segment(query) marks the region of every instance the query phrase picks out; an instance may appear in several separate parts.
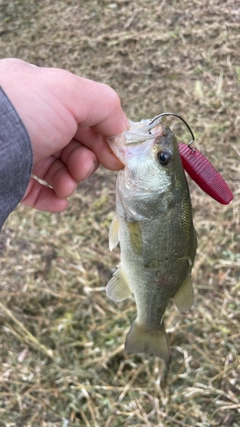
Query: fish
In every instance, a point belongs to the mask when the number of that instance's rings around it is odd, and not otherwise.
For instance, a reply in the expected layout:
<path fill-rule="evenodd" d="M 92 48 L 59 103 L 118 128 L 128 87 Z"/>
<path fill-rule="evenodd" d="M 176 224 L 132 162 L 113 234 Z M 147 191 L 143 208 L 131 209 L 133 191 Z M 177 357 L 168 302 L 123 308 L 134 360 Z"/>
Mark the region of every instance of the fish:
<path fill-rule="evenodd" d="M 116 214 L 112 221 L 109 232 L 109 247 L 111 251 L 120 243 L 120 264 L 107 285 L 106 290 L 107 295 L 112 301 L 119 302 L 134 295 L 137 309 L 137 316 L 126 337 L 125 346 L 126 353 L 133 354 L 144 353 L 150 356 L 156 356 L 168 363 L 169 357 L 169 346 L 164 324 L 164 315 L 168 304 L 171 299 L 180 311 L 185 311 L 190 309 L 193 303 L 193 291 L 191 275 L 197 248 L 197 235 L 193 224 L 191 200 L 188 185 L 182 164 L 177 140 L 171 129 L 162 123 L 162 118 L 150 121 L 144 119 L 139 122 L 130 121 L 130 128 L 119 135 L 109 138 L 108 142 L 111 149 L 124 165 L 123 169 L 119 171 L 116 184 Z"/>

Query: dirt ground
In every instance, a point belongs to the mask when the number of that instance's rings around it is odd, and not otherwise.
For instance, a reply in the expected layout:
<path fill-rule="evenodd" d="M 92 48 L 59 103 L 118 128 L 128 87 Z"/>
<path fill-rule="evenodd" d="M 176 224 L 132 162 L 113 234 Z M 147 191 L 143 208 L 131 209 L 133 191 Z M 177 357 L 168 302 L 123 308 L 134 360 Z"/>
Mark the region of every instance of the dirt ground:
<path fill-rule="evenodd" d="M 234 193 L 234 201 L 226 207 L 214 201 L 189 180 L 195 224 L 199 237 L 199 246 L 193 273 L 195 303 L 191 311 L 181 314 L 170 304 L 166 314 L 166 323 L 171 350 L 171 360 L 166 381 L 160 384 L 163 366 L 159 359 L 125 355 L 123 345 L 125 336 L 137 312 L 132 299 L 116 305 L 107 299 L 104 288 L 119 261 L 119 250 L 108 253 L 108 229 L 114 214 L 114 190 L 116 174 L 102 169 L 80 186 L 65 212 L 58 214 L 39 212 L 20 206 L 10 216 L 4 226 L 0 239 L 1 266 L 0 277 L 0 426 L 9 427 L 110 427 L 189 427 L 240 426 L 240 279 L 239 172 L 240 144 L 239 140 L 240 118 L 240 0 L 183 1 L 71 0 L 16 1 L 2 0 L 0 4 L 0 57 L 19 57 L 40 66 L 60 67 L 80 75 L 109 84 L 119 93 L 124 109 L 131 120 L 150 118 L 164 111 L 172 111 L 182 115 L 192 127 L 196 138 L 196 146 L 222 174 Z M 185 127 L 174 122 L 174 130 L 182 141 L 188 142 L 189 135 Z"/>

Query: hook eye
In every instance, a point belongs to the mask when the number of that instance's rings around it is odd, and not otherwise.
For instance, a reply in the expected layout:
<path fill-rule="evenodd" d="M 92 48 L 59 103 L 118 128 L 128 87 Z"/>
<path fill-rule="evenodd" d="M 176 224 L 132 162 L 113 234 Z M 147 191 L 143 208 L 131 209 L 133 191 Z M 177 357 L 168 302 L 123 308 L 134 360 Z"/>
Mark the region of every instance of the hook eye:
<path fill-rule="evenodd" d="M 157 116 L 150 121 L 149 125 L 151 125 L 153 124 L 155 120 L 159 119 L 160 117 L 167 116 L 173 116 L 179 118 L 186 126 L 190 133 L 192 137 L 192 139 L 188 144 L 189 149 L 191 149 L 194 153 L 195 151 L 196 150 L 192 147 L 191 146 L 195 140 L 195 138 L 192 130 L 188 124 L 183 117 L 175 113 L 169 112 L 165 112 L 167 113 L 162 113 Z"/>

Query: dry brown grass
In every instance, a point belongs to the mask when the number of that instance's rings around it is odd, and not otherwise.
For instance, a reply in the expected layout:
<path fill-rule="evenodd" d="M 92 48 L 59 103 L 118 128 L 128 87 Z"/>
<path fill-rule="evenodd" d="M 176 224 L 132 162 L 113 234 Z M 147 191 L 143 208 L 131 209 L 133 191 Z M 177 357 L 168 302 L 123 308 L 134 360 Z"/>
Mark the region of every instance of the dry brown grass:
<path fill-rule="evenodd" d="M 228 206 L 223 207 L 212 200 L 191 182 L 190 186 L 194 211 L 194 220 L 199 236 L 199 247 L 193 275 L 195 290 L 195 305 L 187 314 L 179 314 L 172 305 L 168 308 L 166 320 L 172 354 L 166 385 L 160 386 L 163 365 L 156 359 L 125 355 L 123 348 L 124 337 L 135 314 L 135 305 L 131 300 L 115 305 L 105 297 L 105 288 L 118 260 L 118 252 L 108 253 L 108 230 L 114 211 L 114 188 L 115 174 L 101 170 L 80 187 L 64 213 L 55 215 L 33 211 L 21 206 L 10 216 L 3 229 L 0 241 L 1 264 L 0 297 L 0 427 L 72 427 L 76 426 L 97 427 L 179 427 L 240 426 L 240 296 L 240 231 L 239 220 L 240 202 L 239 193 L 240 59 L 239 42 L 240 3 L 236 0 L 188 1 L 138 1 L 118 0 L 56 1 L 44 0 L 40 2 L 1 0 L 0 56 L 16 56 L 39 65 L 63 67 L 74 72 L 112 85 L 120 94 L 124 108 L 131 119 L 147 118 L 168 110 L 182 114 L 192 127 L 197 139 L 196 145 L 222 173 L 234 192 L 234 201 Z M 175 128 L 181 139 L 188 140 L 189 136 L 183 127 Z"/>

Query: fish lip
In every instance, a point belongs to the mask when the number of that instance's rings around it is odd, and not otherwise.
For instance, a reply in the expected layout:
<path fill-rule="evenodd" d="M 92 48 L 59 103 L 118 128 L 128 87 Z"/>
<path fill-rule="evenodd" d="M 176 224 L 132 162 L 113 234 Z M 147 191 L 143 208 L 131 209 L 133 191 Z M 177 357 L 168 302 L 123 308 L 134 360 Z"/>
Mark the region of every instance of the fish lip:
<path fill-rule="evenodd" d="M 161 136 L 163 133 L 163 126 L 161 126 L 160 131 L 153 134 L 151 132 L 152 129 L 158 127 L 162 120 L 161 116 L 159 119 L 158 119 L 153 123 L 151 123 L 151 119 L 149 124 L 143 126 L 139 126 L 139 125 L 142 121 L 138 123 L 136 122 L 131 122 L 132 127 L 129 131 L 124 131 L 124 133 L 126 137 L 126 145 L 129 146 L 140 145 L 147 141 L 148 140 L 153 138 L 154 137 Z M 135 140 L 132 140 L 132 136 L 136 138 Z"/>
<path fill-rule="evenodd" d="M 122 137 L 126 139 L 123 141 L 127 146 L 132 145 L 137 145 L 143 143 L 154 136 L 151 134 L 151 130 L 156 127 L 161 123 L 162 119 L 161 117 L 153 123 L 152 124 L 150 119 L 142 120 L 140 122 L 136 122 L 129 120 L 130 126 L 130 128 L 124 131 L 120 134 L 109 137 L 107 139 L 110 143 Z M 147 124 L 143 123 L 146 122 L 151 122 Z"/>
<path fill-rule="evenodd" d="M 132 147 L 134 150 L 134 147 L 140 147 L 149 142 L 153 147 L 157 138 L 160 138 L 166 136 L 167 138 L 167 130 L 165 126 L 161 124 L 162 120 L 162 116 L 153 121 L 153 123 L 151 119 L 144 119 L 139 122 L 134 122 L 129 120 L 130 125 L 130 129 L 124 131 L 120 134 L 107 138 L 107 141 L 111 149 L 119 160 L 120 160 L 125 167 L 127 163 L 128 157 Z"/>

